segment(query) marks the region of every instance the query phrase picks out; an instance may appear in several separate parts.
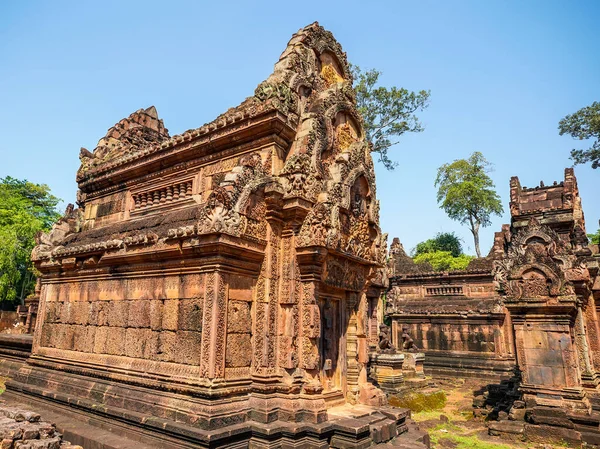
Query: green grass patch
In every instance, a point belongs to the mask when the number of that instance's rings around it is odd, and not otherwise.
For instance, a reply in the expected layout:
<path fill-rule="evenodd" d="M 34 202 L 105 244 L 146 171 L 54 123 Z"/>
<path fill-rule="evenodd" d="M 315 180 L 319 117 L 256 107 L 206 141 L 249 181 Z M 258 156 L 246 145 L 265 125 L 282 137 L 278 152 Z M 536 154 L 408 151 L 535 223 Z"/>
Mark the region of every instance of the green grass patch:
<path fill-rule="evenodd" d="M 428 411 L 422 410 L 424 411 L 416 412 L 412 412 L 411 414 L 411 418 L 415 421 L 420 422 L 424 421 L 437 420 L 439 419 L 441 414 L 445 414 L 439 410 L 426 410 Z"/>
<path fill-rule="evenodd" d="M 412 412 L 411 417 L 414 421 L 421 422 L 425 421 L 438 420 L 442 414 L 448 417 L 450 421 L 459 422 L 464 422 L 469 421 L 474 419 L 473 414 L 469 412 L 450 412 L 443 410 L 425 410 L 418 412 Z"/>
<path fill-rule="evenodd" d="M 425 412 L 443 409 L 446 404 L 447 398 L 445 392 L 441 391 L 439 391 L 432 393 L 414 393 L 405 395 L 401 397 L 394 396 L 389 399 L 389 404 L 396 407 L 407 408 L 416 413 Z"/>
<path fill-rule="evenodd" d="M 514 449 L 514 447 L 506 444 L 490 442 L 481 440 L 477 435 L 464 435 L 462 428 L 450 423 L 444 423 L 436 426 L 429 430 L 431 441 L 434 448 L 439 445 L 444 446 L 443 441 L 448 441 L 456 444 L 455 449 Z"/>

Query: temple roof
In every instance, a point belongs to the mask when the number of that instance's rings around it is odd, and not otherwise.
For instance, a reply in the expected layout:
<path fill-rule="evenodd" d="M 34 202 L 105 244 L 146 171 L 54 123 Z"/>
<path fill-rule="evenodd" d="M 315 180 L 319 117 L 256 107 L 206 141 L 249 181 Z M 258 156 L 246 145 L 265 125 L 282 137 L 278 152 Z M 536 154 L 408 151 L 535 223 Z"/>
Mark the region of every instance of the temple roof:
<path fill-rule="evenodd" d="M 121 120 L 107 132 L 106 136 L 99 141 L 97 147 L 91 152 L 83 148 L 80 157 L 82 163 L 77 176 L 80 187 L 91 179 L 101 176 L 112 170 L 148 156 L 160 153 L 202 137 L 210 135 L 216 131 L 261 115 L 271 111 L 278 111 L 295 125 L 298 119 L 297 110 L 297 96 L 290 91 L 289 85 L 312 85 L 346 80 L 352 82 L 352 78 L 345 54 L 332 35 L 316 22 L 300 30 L 292 37 L 275 67 L 274 73 L 256 88 L 254 95 L 247 98 L 237 106 L 229 109 L 210 122 L 196 128 L 171 137 L 158 116 L 154 106 L 136 111 L 127 118 Z M 306 64 L 298 54 L 300 42 L 320 54 L 327 53 L 335 54 L 336 67 L 344 76 L 344 80 L 334 73 L 325 73 L 320 77 L 313 73 L 314 64 Z"/>

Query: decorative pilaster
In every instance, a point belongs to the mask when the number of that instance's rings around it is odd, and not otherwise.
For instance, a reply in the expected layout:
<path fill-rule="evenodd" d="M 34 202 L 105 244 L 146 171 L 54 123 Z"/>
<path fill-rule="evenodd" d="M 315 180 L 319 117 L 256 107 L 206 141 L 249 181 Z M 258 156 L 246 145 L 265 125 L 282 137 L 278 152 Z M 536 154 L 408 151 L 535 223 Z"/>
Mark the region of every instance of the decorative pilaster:
<path fill-rule="evenodd" d="M 279 312 L 280 266 L 280 250 L 282 223 L 281 218 L 281 201 L 282 193 L 275 189 L 270 189 L 265 191 L 267 230 L 267 246 L 256 289 L 256 304 L 254 330 L 254 348 L 253 377 L 277 376 L 277 344 Z"/>
<path fill-rule="evenodd" d="M 349 293 L 346 300 L 347 310 L 346 316 L 347 318 L 346 330 L 347 328 L 346 341 L 347 363 L 347 389 L 349 398 L 356 398 L 359 392 L 359 381 L 360 367 L 358 363 L 358 355 L 359 349 L 358 345 L 357 324 L 357 311 L 356 309 L 358 301 L 356 293 Z"/>
<path fill-rule="evenodd" d="M 595 376 L 594 369 L 591 362 L 590 351 L 586 334 L 586 327 L 584 321 L 584 313 L 581 305 L 578 305 L 574 328 L 575 339 L 579 364 L 581 372 L 581 381 L 584 386 L 595 387 Z"/>
<path fill-rule="evenodd" d="M 589 345 L 590 356 L 593 373 L 595 379 L 594 381 L 596 385 L 600 376 L 600 325 L 598 321 L 598 317 L 596 307 L 596 301 L 592 294 L 590 294 L 587 302 L 583 306 L 583 316 L 585 323 L 585 327 L 588 345 Z"/>
<path fill-rule="evenodd" d="M 200 369 L 202 376 L 210 380 L 224 379 L 225 373 L 225 358 L 227 319 L 227 285 L 225 281 L 223 273 L 216 271 L 207 274 L 205 278 L 205 289 L 202 340 L 201 360 Z"/>

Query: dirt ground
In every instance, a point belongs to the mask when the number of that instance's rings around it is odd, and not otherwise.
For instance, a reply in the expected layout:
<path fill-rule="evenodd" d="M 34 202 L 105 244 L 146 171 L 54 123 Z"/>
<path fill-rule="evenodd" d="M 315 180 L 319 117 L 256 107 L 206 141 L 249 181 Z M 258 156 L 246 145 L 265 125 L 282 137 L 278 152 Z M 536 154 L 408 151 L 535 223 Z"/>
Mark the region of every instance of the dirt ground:
<path fill-rule="evenodd" d="M 479 390 L 484 385 L 483 381 L 471 380 L 453 379 L 451 380 L 436 380 L 435 386 L 408 397 L 390 398 L 390 404 L 411 408 L 413 420 L 419 423 L 420 428 L 427 431 L 431 436 L 431 449 L 523 449 L 527 448 L 544 449 L 564 448 L 568 445 L 554 446 L 546 444 L 506 441 L 499 437 L 488 435 L 485 419 L 473 418 L 473 409 L 472 404 L 475 391 Z"/>

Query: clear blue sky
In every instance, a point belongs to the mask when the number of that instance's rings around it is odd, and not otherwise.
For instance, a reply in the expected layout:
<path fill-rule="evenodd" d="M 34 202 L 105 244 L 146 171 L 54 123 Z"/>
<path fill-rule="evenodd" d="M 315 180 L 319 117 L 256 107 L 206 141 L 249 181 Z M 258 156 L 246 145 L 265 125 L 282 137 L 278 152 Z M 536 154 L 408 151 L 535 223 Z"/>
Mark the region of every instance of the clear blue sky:
<path fill-rule="evenodd" d="M 267 77 L 294 31 L 316 20 L 333 32 L 354 64 L 383 71 L 383 84 L 401 86 L 412 90 L 431 89 L 431 105 L 422 115 L 425 132 L 404 137 L 391 156 L 401 164 L 393 173 L 377 167 L 378 195 L 381 201 L 381 224 L 384 231 L 399 237 L 407 249 L 441 231 L 455 231 L 464 238 L 467 251 L 473 253 L 472 237 L 466 228 L 449 220 L 437 206 L 433 184 L 437 166 L 480 150 L 496 166 L 492 176 L 508 212 L 508 178 L 517 174 L 526 187 L 562 179 L 564 167 L 570 166 L 569 151 L 578 142 L 557 133 L 557 122 L 565 115 L 600 99 L 600 56 L 598 52 L 600 2 L 594 0 L 571 2 L 548 0 L 510 1 L 491 0 L 469 1 L 311 2 L 153 1 L 1 1 L 0 5 L 0 174 L 47 184 L 66 202 L 75 202 L 79 147 L 93 148 L 109 127 L 139 108 L 155 105 L 172 135 L 200 126 L 252 94 L 256 86 Z M 576 169 L 589 231 L 596 231 L 600 214 L 600 171 L 579 165 Z M 488 252 L 495 231 L 510 218 L 507 212 L 482 232 L 482 252 Z"/>

